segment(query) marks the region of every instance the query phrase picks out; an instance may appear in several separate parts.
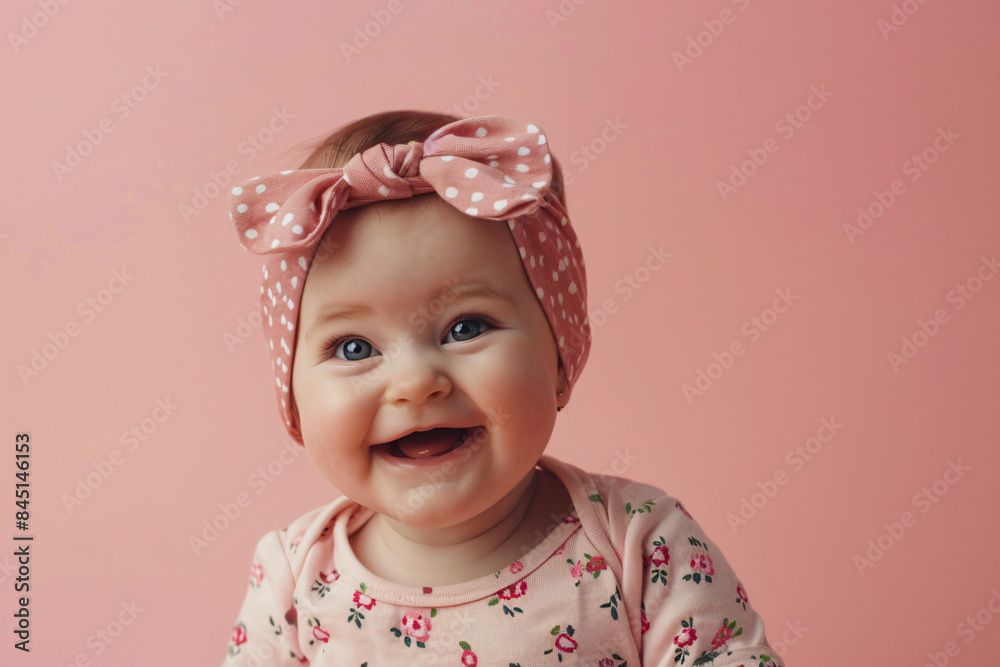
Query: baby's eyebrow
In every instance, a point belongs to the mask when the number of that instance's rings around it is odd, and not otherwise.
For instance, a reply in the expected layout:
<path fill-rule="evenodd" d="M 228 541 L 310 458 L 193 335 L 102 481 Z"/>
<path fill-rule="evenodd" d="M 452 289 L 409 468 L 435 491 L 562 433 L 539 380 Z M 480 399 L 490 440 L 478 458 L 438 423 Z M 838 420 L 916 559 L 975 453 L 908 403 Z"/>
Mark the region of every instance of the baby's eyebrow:
<path fill-rule="evenodd" d="M 447 303 L 469 298 L 478 297 L 492 301 L 502 305 L 515 305 L 514 299 L 507 294 L 497 290 L 488 283 L 480 281 L 462 284 L 455 284 L 450 281 L 445 281 L 447 287 L 427 303 L 436 300 L 443 300 Z M 371 315 L 375 311 L 367 304 L 359 303 L 332 309 L 321 314 L 306 334 L 307 341 L 316 329 L 336 319 L 355 319 L 361 315 Z"/>

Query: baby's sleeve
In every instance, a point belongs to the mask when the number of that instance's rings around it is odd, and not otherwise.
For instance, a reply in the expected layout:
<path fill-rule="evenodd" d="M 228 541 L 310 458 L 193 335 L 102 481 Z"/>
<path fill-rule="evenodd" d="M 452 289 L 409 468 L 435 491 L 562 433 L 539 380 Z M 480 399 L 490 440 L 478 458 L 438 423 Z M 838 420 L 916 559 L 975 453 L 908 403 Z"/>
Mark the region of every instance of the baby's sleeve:
<path fill-rule="evenodd" d="M 640 567 L 642 572 L 640 617 L 642 664 L 646 666 L 693 666 L 709 664 L 713 667 L 784 667 L 782 660 L 767 643 L 763 621 L 750 604 L 746 589 L 715 544 L 711 542 L 680 502 L 665 494 L 648 504 L 637 498 L 627 510 L 636 513 L 630 517 L 625 556 L 634 581 Z"/>
<path fill-rule="evenodd" d="M 240 667 L 254 665 L 296 666 L 309 663 L 298 646 L 295 605 L 293 601 L 294 580 L 284 544 L 287 531 L 282 530 L 269 532 L 257 544 L 250 567 L 248 590 L 231 634 L 223 667 Z"/>

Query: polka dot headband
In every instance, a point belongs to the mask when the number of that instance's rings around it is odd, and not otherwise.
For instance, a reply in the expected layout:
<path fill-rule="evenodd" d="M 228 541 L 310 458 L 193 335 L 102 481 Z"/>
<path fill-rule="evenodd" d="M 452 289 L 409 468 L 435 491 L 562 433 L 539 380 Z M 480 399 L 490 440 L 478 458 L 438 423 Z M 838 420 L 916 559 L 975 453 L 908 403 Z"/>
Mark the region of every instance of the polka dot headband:
<path fill-rule="evenodd" d="M 323 235 L 339 211 L 385 200 L 405 198 L 433 192 L 462 212 L 473 217 L 506 221 L 531 284 L 549 323 L 571 388 L 588 358 L 591 337 L 586 308 L 586 284 L 583 254 L 565 210 L 551 191 L 552 167 L 545 136 L 537 125 L 500 115 L 468 118 L 442 126 L 422 142 L 392 145 L 383 143 L 359 153 L 341 168 L 289 170 L 256 177 L 240 183 L 229 195 L 230 216 L 242 246 L 251 253 L 265 256 L 261 293 L 264 329 L 270 351 L 281 415 L 291 436 L 303 442 L 292 407 L 290 385 L 300 301 L 308 270 Z"/>

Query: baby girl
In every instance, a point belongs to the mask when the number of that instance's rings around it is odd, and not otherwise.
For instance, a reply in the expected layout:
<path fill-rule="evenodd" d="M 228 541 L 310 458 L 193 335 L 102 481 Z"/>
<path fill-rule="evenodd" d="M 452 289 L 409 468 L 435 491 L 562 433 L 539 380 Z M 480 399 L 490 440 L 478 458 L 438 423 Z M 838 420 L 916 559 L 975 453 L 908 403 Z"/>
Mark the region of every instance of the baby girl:
<path fill-rule="evenodd" d="M 282 419 L 318 469 L 342 495 L 260 539 L 250 567 L 249 587 L 230 639 L 225 665 L 601 665 L 781 665 L 738 577 L 679 501 L 653 486 L 607 475 L 594 475 L 545 454 L 558 412 L 567 405 L 591 349 L 583 255 L 566 210 L 561 171 L 539 125 L 500 115 L 462 119 L 408 110 L 371 115 L 333 132 L 301 168 L 252 178 L 231 190 L 231 218 L 244 249 L 263 256 L 262 313 Z"/>

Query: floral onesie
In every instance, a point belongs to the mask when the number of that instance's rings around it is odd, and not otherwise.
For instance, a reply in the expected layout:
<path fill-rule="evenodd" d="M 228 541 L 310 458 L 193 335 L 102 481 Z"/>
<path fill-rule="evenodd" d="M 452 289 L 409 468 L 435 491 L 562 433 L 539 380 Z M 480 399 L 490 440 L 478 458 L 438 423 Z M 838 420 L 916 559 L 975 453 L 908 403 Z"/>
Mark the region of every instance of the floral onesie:
<path fill-rule="evenodd" d="M 629 665 L 782 667 L 783 662 L 767 644 L 763 621 L 750 605 L 744 587 L 717 548 L 679 502 L 655 487 L 613 476 L 592 475 L 549 456 L 542 456 L 538 466 L 559 476 L 573 499 L 564 516 L 554 516 L 548 534 L 537 533 L 536 545 L 525 545 L 523 557 L 498 572 L 461 584 L 419 587 L 398 585 L 375 576 L 356 559 L 347 538 L 374 514 L 344 496 L 293 521 L 287 529 L 272 531 L 259 540 L 250 568 L 249 588 L 229 642 L 224 666 L 305 664 L 344 667 L 400 665 L 532 666 L 575 664 L 614 667 Z"/>

